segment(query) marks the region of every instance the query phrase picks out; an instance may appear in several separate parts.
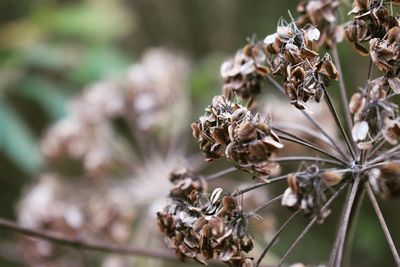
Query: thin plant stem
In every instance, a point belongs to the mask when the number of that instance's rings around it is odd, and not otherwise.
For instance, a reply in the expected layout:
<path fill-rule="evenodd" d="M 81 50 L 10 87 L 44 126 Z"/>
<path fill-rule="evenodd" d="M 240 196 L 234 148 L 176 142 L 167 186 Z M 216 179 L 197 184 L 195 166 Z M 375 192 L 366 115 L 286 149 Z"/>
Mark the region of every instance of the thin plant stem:
<path fill-rule="evenodd" d="M 304 111 L 302 111 L 302 113 L 313 125 L 317 127 L 318 130 L 330 141 L 333 146 L 337 148 L 339 153 L 343 155 L 342 153 L 343 153 L 336 143 L 322 127 L 321 125 Z M 270 83 L 279 91 L 284 95 L 285 95 L 285 93 L 283 87 L 273 78 L 269 75 L 267 75 L 267 78 Z"/>
<path fill-rule="evenodd" d="M 365 187 L 370 200 L 373 207 L 380 223 L 382 229 L 386 238 L 388 244 L 392 253 L 397 266 L 400 266 L 400 258 L 398 252 L 394 243 L 391 235 L 379 206 L 374 194 L 369 183 L 366 183 Z"/>
<path fill-rule="evenodd" d="M 347 135 L 346 131 L 345 131 L 341 122 L 339 118 L 335 108 L 331 99 L 328 92 L 323 84 L 322 85 L 324 91 L 326 102 L 330 110 L 332 115 L 334 118 L 337 125 L 341 132 L 343 137 L 344 137 L 346 145 L 354 161 L 356 161 L 356 156 L 351 142 Z"/>
<path fill-rule="evenodd" d="M 128 255 L 133 255 L 138 256 L 155 258 L 165 260 L 171 260 L 176 261 L 176 256 L 168 251 L 153 250 L 146 247 L 130 247 L 111 244 L 108 242 L 93 241 L 81 239 L 63 235 L 58 233 L 52 233 L 40 230 L 32 229 L 23 227 L 11 221 L 1 218 L 0 219 L 0 228 L 9 230 L 20 233 L 24 235 L 46 240 L 55 243 L 66 246 L 74 247 L 78 249 L 82 249 L 113 253 L 117 254 Z"/>
<path fill-rule="evenodd" d="M 337 69 L 339 76 L 339 86 L 341 97 L 343 108 L 345 112 L 345 117 L 349 132 L 351 132 L 351 130 L 353 126 L 351 115 L 349 107 L 349 104 L 347 92 L 344 81 L 344 78 L 341 66 L 339 54 L 338 52 L 336 43 L 334 42 L 332 46 L 332 51 L 333 59 Z"/>
<path fill-rule="evenodd" d="M 346 162 L 339 158 L 320 148 L 313 144 L 299 138 L 296 138 L 283 135 L 278 135 L 281 139 L 299 144 L 312 149 L 333 159 L 338 161 L 338 163 L 341 163 L 343 167 L 348 167 L 348 165 Z"/>
<path fill-rule="evenodd" d="M 334 160 L 316 157 L 306 156 L 287 156 L 289 157 L 284 157 L 270 158 L 269 161 L 274 162 L 281 162 L 300 161 L 312 161 L 317 162 L 326 163 L 339 166 L 343 166 L 343 164 L 342 163 L 338 163 L 337 160 Z"/>
<path fill-rule="evenodd" d="M 310 137 L 317 139 L 317 141 L 331 148 L 333 148 L 336 150 L 333 152 L 339 152 L 339 154 L 344 158 L 349 157 L 349 155 L 346 155 L 343 151 L 343 150 L 339 148 L 340 152 L 336 147 L 335 149 L 335 145 L 339 147 L 337 143 L 336 142 L 334 146 L 332 143 L 325 135 L 323 135 L 311 128 L 304 127 L 304 125 L 300 125 L 291 123 L 290 124 L 284 123 L 274 123 L 275 127 L 277 127 L 281 129 L 289 130 L 295 132 L 301 132 Z"/>
<path fill-rule="evenodd" d="M 371 158 L 369 157 L 372 157 L 386 142 L 386 140 L 384 139 L 374 147 L 373 150 L 371 150 L 368 154 L 366 158 L 367 160 Z"/>
<path fill-rule="evenodd" d="M 295 247 L 310 230 L 314 224 L 318 221 L 318 216 L 315 216 L 308 224 L 305 228 L 300 234 L 291 246 L 287 251 L 281 258 L 279 263 L 278 266 L 281 266 L 286 259 L 290 254 Z M 320 211 L 325 211 L 338 196 L 343 190 L 346 187 L 347 183 L 344 183 L 331 197 L 323 206 Z"/>
<path fill-rule="evenodd" d="M 346 157 L 345 153 L 342 150 L 335 141 L 322 127 L 316 120 L 309 115 L 306 111 L 302 110 L 302 114 L 320 131 L 329 141 L 332 146 L 344 157 Z"/>
<path fill-rule="evenodd" d="M 249 213 L 251 214 L 256 214 L 263 210 L 264 209 L 281 200 L 283 196 L 283 194 L 280 195 L 270 200 L 256 208 Z"/>
<path fill-rule="evenodd" d="M 235 191 L 237 192 L 232 193 L 232 196 L 235 197 L 239 195 L 241 195 L 245 193 L 253 190 L 263 186 L 269 184 L 287 179 L 287 176 L 290 174 L 285 174 L 287 175 L 284 175 L 269 179 L 265 181 L 257 183 L 240 190 Z"/>
<path fill-rule="evenodd" d="M 263 259 L 266 255 L 269 250 L 279 237 L 282 232 L 289 224 L 300 212 L 301 210 L 299 209 L 290 216 L 285 222 L 276 232 L 271 240 L 268 244 L 266 248 L 264 249 L 262 253 L 259 257 L 257 261 L 255 266 L 258 267 Z"/>
<path fill-rule="evenodd" d="M 334 265 L 334 262 L 330 262 L 329 266 L 334 266 L 340 267 L 341 265 L 342 260 L 343 256 L 343 252 L 345 245 L 347 237 L 346 235 L 350 218 L 351 211 L 357 194 L 359 185 L 361 181 L 361 177 L 362 176 L 358 175 L 355 180 L 353 184 L 351 192 L 348 200 L 347 203 L 344 215 L 339 231 L 338 235 L 340 235 L 339 241 L 337 249 L 335 248 L 333 249 L 334 253 L 336 251 L 335 255 L 334 255 L 330 258 L 337 263 Z"/>
<path fill-rule="evenodd" d="M 367 161 L 367 165 L 373 164 L 381 161 L 382 160 L 386 160 L 388 155 L 389 155 L 397 151 L 398 150 L 400 150 L 400 145 L 398 145 L 388 150 L 381 155 L 374 159 L 368 162 Z"/>
<path fill-rule="evenodd" d="M 225 169 L 210 175 L 209 175 L 204 178 L 208 181 L 218 178 L 233 172 L 239 170 L 235 167 L 232 167 Z"/>

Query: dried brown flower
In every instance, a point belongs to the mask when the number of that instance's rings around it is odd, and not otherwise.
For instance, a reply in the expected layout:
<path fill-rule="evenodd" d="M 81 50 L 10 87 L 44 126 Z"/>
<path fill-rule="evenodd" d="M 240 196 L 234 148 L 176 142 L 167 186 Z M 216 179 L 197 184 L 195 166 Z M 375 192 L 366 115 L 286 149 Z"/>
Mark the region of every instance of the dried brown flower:
<path fill-rule="evenodd" d="M 329 46 L 338 41 L 337 34 L 338 30 L 337 30 L 335 13 L 336 13 L 339 6 L 340 2 L 339 0 L 301 0 L 297 7 L 298 12 L 303 15 L 297 19 L 297 23 L 299 27 L 303 27 L 309 24 L 315 25 L 320 31 L 321 35 L 318 41 L 318 45 L 325 44 Z"/>
<path fill-rule="evenodd" d="M 324 88 L 330 80 L 338 80 L 338 74 L 335 66 L 331 60 L 329 54 L 325 54 L 322 59 L 314 49 L 320 37 L 320 32 L 316 27 L 308 25 L 300 30 L 294 22 L 288 24 L 282 20 L 276 33 L 266 37 L 264 41 L 267 51 L 272 55 L 271 64 L 273 73 L 284 77 L 284 90 L 293 105 L 300 109 L 306 109 L 304 104 L 308 101 L 313 101 L 320 102 L 324 94 Z"/>
<path fill-rule="evenodd" d="M 268 162 L 268 160 L 274 152 L 282 148 L 279 138 L 269 126 L 270 123 L 268 117 L 263 123 L 258 114 L 254 115 L 246 108 L 237 103 L 234 103 L 221 96 L 215 96 L 213 102 L 206 110 L 206 114 L 199 118 L 200 122 L 192 124 L 193 133 L 194 137 L 198 139 L 199 145 L 205 154 L 208 161 L 217 159 L 222 156 L 226 156 L 228 160 L 234 161 L 237 167 L 258 175 L 267 176 L 279 166 L 277 164 Z"/>
<path fill-rule="evenodd" d="M 157 221 L 160 229 L 166 236 L 166 241 L 169 247 L 174 249 L 179 259 L 192 258 L 206 265 L 208 260 L 212 259 L 224 262 L 231 266 L 252 266 L 252 260 L 244 255 L 253 248 L 253 243 L 248 233 L 248 220 L 235 198 L 222 194 L 222 189 L 218 188 L 213 191 L 210 196 L 203 187 L 197 187 L 193 185 L 199 180 L 190 173 L 182 174 L 178 176 L 172 175 L 175 186 L 171 193 L 171 203 L 166 206 L 163 211 L 157 213 Z M 175 191 L 178 184 L 182 184 L 182 180 L 186 185 L 191 181 L 193 191 L 185 190 L 181 190 L 179 197 L 175 197 Z"/>
<path fill-rule="evenodd" d="M 228 100 L 232 100 L 235 95 L 243 99 L 249 99 L 250 97 L 254 97 L 260 93 L 262 81 L 269 72 L 269 71 L 266 65 L 266 56 L 261 46 L 256 44 L 249 44 L 237 52 L 234 58 L 225 62 L 221 66 L 221 75 L 224 79 L 223 90 L 223 94 Z"/>
<path fill-rule="evenodd" d="M 368 178 L 375 192 L 379 193 L 383 198 L 390 198 L 400 196 L 400 163 L 387 163 L 381 167 L 372 169 L 368 173 Z"/>

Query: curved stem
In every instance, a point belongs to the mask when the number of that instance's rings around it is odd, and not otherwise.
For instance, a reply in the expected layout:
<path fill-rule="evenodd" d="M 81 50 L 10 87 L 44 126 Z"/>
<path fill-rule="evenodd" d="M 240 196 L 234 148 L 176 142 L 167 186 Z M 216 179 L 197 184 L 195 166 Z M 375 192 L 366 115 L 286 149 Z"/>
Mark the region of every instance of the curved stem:
<path fill-rule="evenodd" d="M 323 134 L 338 151 L 342 156 L 344 156 L 343 152 L 338 146 L 336 143 L 322 127 L 319 123 L 303 110 L 302 109 L 302 114 Z M 269 75 L 266 76 L 269 82 L 279 91 L 284 95 L 286 95 L 282 86 L 273 78 Z"/>
<path fill-rule="evenodd" d="M 307 111 L 302 110 L 303 115 L 320 131 L 329 141 L 332 146 L 339 152 L 342 157 L 346 157 L 345 153 L 342 150 L 329 134 L 324 130 L 323 129 L 321 125 L 306 112 Z"/>
<path fill-rule="evenodd" d="M 78 249 L 83 249 L 114 253 L 119 254 L 128 255 L 132 255 L 155 258 L 159 259 L 168 260 L 172 260 L 177 261 L 176 256 L 168 251 L 151 250 L 147 247 L 140 248 L 138 247 L 133 247 L 121 246 L 103 242 L 85 240 L 77 238 L 67 236 L 57 233 L 51 233 L 40 230 L 32 229 L 23 227 L 11 221 L 1 218 L 0 219 L 0 228 L 2 228 L 23 234 L 25 235 L 42 239 L 63 245 L 77 248 Z"/>
<path fill-rule="evenodd" d="M 265 185 L 280 181 L 288 179 L 287 178 L 288 174 L 280 176 L 273 178 L 272 178 L 264 182 L 260 182 L 237 191 L 233 193 L 232 194 L 233 197 L 240 195 L 253 190 L 257 188 L 261 187 Z"/>

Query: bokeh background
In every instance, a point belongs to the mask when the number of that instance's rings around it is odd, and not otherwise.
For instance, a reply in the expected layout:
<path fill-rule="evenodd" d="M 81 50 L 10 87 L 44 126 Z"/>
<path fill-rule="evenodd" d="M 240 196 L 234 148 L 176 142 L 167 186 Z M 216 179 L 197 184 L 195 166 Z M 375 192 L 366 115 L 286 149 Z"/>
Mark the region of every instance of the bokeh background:
<path fill-rule="evenodd" d="M 52 0 L 28 0 L 24 1 L 2 0 L 0 4 L 0 217 L 16 220 L 17 203 L 23 198 L 27 187 L 37 182 L 41 174 L 50 168 L 40 149 L 40 142 L 49 126 L 66 116 L 68 104 L 72 97 L 79 95 L 86 86 L 100 80 L 117 79 L 123 76 L 131 65 L 139 61 L 143 53 L 153 47 L 163 47 L 186 57 L 191 63 L 189 78 L 185 88 L 189 101 L 189 121 L 196 120 L 212 97 L 220 91 L 222 80 L 219 74 L 220 64 L 246 43 L 247 39 L 253 37 L 262 38 L 275 30 L 278 19 L 282 16 L 288 18 L 288 9 L 295 15 L 297 1 L 270 0 L 266 1 L 230 0 L 205 1 L 199 0 Z M 374 213 L 366 198 L 356 227 L 352 260 L 352 266 L 390 266 L 394 264 Z M 336 233 L 337 221 L 341 208 L 340 201 L 334 205 L 332 214 L 323 225 L 318 225 L 309 233 L 290 258 L 290 262 L 319 263 L 328 257 Z M 347 88 L 354 90 L 363 84 L 367 75 L 368 60 L 356 54 L 349 44 L 343 43 L 339 47 Z M 28 262 L 19 261 L 19 252 L 13 244 L 21 237 L 0 229 L 0 266 L 30 266 Z M 272 251 L 276 255 L 282 255 L 307 222 L 306 218 L 299 218 L 282 236 Z M 396 243 L 400 240 L 400 228 L 398 224 L 398 210 L 399 200 L 391 200 L 390 203 L 382 202 L 382 208 Z M 266 214 L 274 221 L 273 225 L 278 226 L 290 213 L 281 207 Z M 187 150 L 188 155 L 195 153 L 197 148 L 196 142 L 190 138 L 190 122 L 183 131 L 188 136 L 189 144 Z M 336 83 L 331 88 L 333 95 L 338 96 Z M 344 3 L 343 18 L 345 18 L 349 4 Z M 208 171 L 221 169 L 214 163 Z M 275 91 L 267 83 L 264 90 Z"/>

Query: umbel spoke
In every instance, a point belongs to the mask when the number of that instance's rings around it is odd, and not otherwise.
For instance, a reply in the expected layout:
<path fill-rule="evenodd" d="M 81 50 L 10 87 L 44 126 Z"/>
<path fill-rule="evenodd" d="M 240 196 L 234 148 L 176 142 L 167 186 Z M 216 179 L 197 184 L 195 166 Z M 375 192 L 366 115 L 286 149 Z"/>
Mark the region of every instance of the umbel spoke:
<path fill-rule="evenodd" d="M 386 239 L 392 253 L 394 259 L 398 267 L 399 265 L 400 267 L 400 258 L 397 250 L 394 243 L 391 235 L 387 226 L 383 215 L 380 209 L 374 194 L 369 183 L 366 183 L 365 185 L 368 196 L 375 211 Z"/>
<path fill-rule="evenodd" d="M 315 216 L 308 224 L 305 228 L 300 234 L 291 246 L 287 251 L 282 257 L 278 265 L 279 266 L 281 266 L 286 259 L 290 254 L 295 247 L 302 239 L 305 235 L 305 234 L 309 232 L 312 227 L 318 220 L 318 216 Z M 331 197 L 323 206 L 321 209 L 321 212 L 325 211 L 344 189 L 348 183 L 344 183 Z"/>

